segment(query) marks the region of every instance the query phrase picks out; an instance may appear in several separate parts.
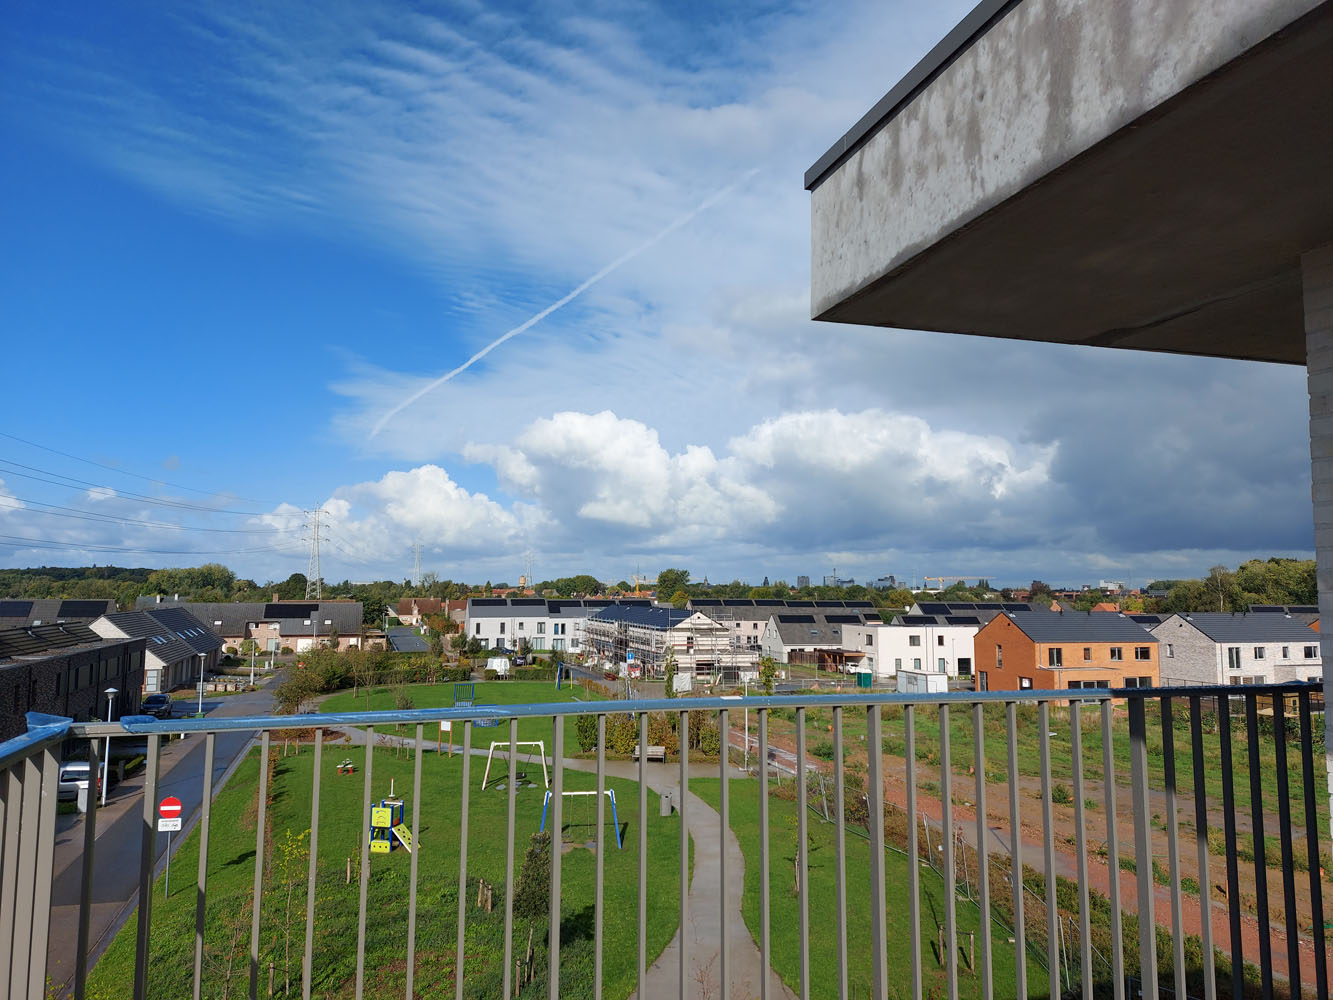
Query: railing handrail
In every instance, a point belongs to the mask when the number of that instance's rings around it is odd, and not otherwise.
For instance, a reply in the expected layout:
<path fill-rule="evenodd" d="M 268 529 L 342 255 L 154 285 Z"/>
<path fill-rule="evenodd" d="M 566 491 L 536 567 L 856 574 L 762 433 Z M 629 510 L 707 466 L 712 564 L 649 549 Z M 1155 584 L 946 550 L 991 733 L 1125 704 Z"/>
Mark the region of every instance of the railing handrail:
<path fill-rule="evenodd" d="M 67 729 L 72 736 L 95 738 L 112 736 L 326 728 L 351 725 L 425 724 L 433 722 L 656 712 L 709 711 L 744 708 L 757 709 L 903 705 L 921 706 L 1057 702 L 1204 697 L 1237 697 L 1248 694 L 1289 694 L 1323 689 L 1319 683 L 1295 681 L 1268 685 L 1225 685 L 1168 687 L 1052 689 L 1012 691 L 966 691 L 942 693 L 856 693 L 725 696 L 521 704 L 283 715 L 161 720 L 148 716 L 125 716 L 114 722 L 71 723 Z M 0 753 L 9 745 L 0 743 Z"/>
<path fill-rule="evenodd" d="M 28 731 L 7 741 L 0 742 L 0 771 L 44 748 L 61 741 L 69 734 L 73 721 L 68 718 L 29 711 L 26 716 L 28 727 Z"/>

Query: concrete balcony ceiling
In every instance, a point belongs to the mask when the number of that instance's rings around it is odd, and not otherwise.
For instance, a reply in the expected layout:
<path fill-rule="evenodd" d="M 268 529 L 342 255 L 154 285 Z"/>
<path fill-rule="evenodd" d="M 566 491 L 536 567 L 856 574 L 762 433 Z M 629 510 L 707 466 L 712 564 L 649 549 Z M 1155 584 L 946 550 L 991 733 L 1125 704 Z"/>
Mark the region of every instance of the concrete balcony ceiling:
<path fill-rule="evenodd" d="M 1307 0 L 1024 0 L 982 3 L 806 174 L 812 197 L 812 314 L 827 321 L 1304 364 L 1306 358 L 1299 255 L 1333 241 L 1333 3 Z"/>

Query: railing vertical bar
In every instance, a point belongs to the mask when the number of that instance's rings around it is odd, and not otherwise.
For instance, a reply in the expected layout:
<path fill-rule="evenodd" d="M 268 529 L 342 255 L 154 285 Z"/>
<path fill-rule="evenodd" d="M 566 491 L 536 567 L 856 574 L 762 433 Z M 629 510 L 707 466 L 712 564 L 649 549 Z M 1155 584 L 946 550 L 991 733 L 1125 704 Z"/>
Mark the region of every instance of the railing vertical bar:
<path fill-rule="evenodd" d="M 17 902 L 15 885 L 18 869 L 19 832 L 21 827 L 23 762 L 19 761 L 3 772 L 4 786 L 0 817 L 4 818 L 3 833 L 3 851 L 0 855 L 0 985 L 8 982 L 12 959 Z M 90 798 L 92 783 L 90 778 Z"/>
<path fill-rule="evenodd" d="M 1078 920 L 1080 944 L 1080 966 L 1082 990 L 1085 997 L 1093 997 L 1093 976 L 1090 919 L 1088 850 L 1084 796 L 1082 713 L 1083 702 L 1072 698 L 1069 703 L 1071 735 L 1072 778 L 1075 818 L 1075 847 L 1079 905 Z"/>
<path fill-rule="evenodd" d="M 992 928 L 990 916 L 989 854 L 987 845 L 988 829 L 984 732 L 984 711 L 981 702 L 973 705 L 974 741 L 974 766 L 976 778 L 976 800 L 978 871 L 978 882 L 980 898 L 980 930 L 981 946 L 980 950 L 981 1000 L 992 1000 L 994 994 L 992 970 Z"/>
<path fill-rule="evenodd" d="M 553 759 L 551 817 L 551 874 L 548 941 L 548 1000 L 559 1000 L 561 893 L 561 847 L 563 832 L 563 760 L 564 716 L 553 716 Z"/>
<path fill-rule="evenodd" d="M 1235 801 L 1230 704 L 1230 696 L 1218 696 L 1216 700 L 1219 726 L 1220 764 L 1222 772 L 1224 833 L 1225 843 L 1233 846 L 1236 842 Z M 1239 999 L 1245 996 L 1243 973 L 1244 957 L 1239 903 L 1240 897 L 1237 853 L 1228 849 L 1226 856 L 1228 914 L 1230 927 L 1232 996 Z"/>
<path fill-rule="evenodd" d="M 199 852 L 197 872 L 195 928 L 195 946 L 193 976 L 193 1000 L 200 1000 L 202 987 L 205 920 L 206 913 L 208 856 L 211 813 L 211 807 L 216 733 L 208 732 L 205 737 L 204 765 L 202 779 L 201 809 L 199 825 Z"/>
<path fill-rule="evenodd" d="M 513 965 L 513 903 L 515 883 L 515 838 L 517 775 L 516 751 L 518 718 L 509 718 L 509 771 L 506 785 L 507 805 L 506 862 L 505 872 L 506 882 L 504 932 L 504 956 L 502 973 L 503 989 L 506 1000 L 513 995 L 511 972 Z M 466 880 L 460 876 L 459 944 L 460 958 L 458 963 L 459 975 L 457 987 L 457 1000 L 463 1000 L 462 957 L 465 912 Z M 464 750 L 464 774 L 466 775 L 471 755 L 469 737 Z M 470 720 L 466 725 L 465 736 L 470 737 Z M 485 775 L 483 775 L 483 793 L 485 790 Z"/>
<path fill-rule="evenodd" d="M 835 885 L 837 921 L 838 1000 L 848 1000 L 849 977 L 847 923 L 846 860 L 845 825 L 845 782 L 843 756 L 843 706 L 834 706 L 833 711 L 834 763 L 834 792 L 836 816 L 835 843 Z"/>
<path fill-rule="evenodd" d="M 762 707 L 758 712 L 759 802 L 760 844 L 760 951 L 761 955 L 760 986 L 760 1000 L 769 1000 L 771 935 L 770 920 L 770 874 L 769 814 L 768 709 Z"/>
<path fill-rule="evenodd" d="M 797 825 L 797 841 L 798 921 L 799 939 L 799 995 L 802 1000 L 808 1000 L 810 993 L 808 857 L 807 823 L 808 793 L 806 769 L 806 709 L 798 706 L 795 711 L 796 739 L 796 769 L 798 818 Z"/>
<path fill-rule="evenodd" d="M 1251 693 L 1244 696 L 1246 717 L 1247 751 L 1251 800 L 1251 818 L 1254 862 L 1256 915 L 1259 928 L 1268 929 L 1270 925 L 1264 831 L 1264 815 L 1257 707 L 1257 695 Z M 1273 1000 L 1272 960 L 1272 943 L 1269 933 L 1259 933 L 1261 992 L 1263 1000 Z"/>
<path fill-rule="evenodd" d="M 311 795 L 311 817 L 307 887 L 305 940 L 302 963 L 302 1000 L 310 1000 L 313 974 L 313 951 L 319 842 L 320 792 L 322 770 L 323 728 L 316 728 L 313 734 L 313 755 Z"/>
<path fill-rule="evenodd" d="M 468 889 L 468 865 L 471 745 L 473 720 L 463 720 L 463 742 L 461 755 L 459 869 L 455 966 L 454 971 L 456 1000 L 464 999 L 466 908 Z M 514 798 L 511 790 L 509 794 L 505 877 L 506 881 L 504 930 L 505 954 L 504 984 L 507 991 L 509 984 L 510 951 L 512 935 L 512 884 L 514 829 Z M 513 782 L 513 749 L 511 744 L 510 786 Z M 516 720 L 510 719 L 511 741 L 514 737 Z M 448 736 L 452 746 L 452 727 Z M 414 849 L 421 849 L 414 844 Z"/>
<path fill-rule="evenodd" d="M 1139 935 L 1141 980 L 1144 997 L 1158 996 L 1158 981 L 1156 955 L 1156 932 L 1154 910 L 1154 886 L 1149 822 L 1151 814 L 1148 779 L 1145 700 L 1141 695 L 1129 698 L 1129 724 L 1131 747 L 1131 771 L 1134 809 L 1135 857 L 1137 880 L 1137 912 Z"/>
<path fill-rule="evenodd" d="M 638 939 L 637 976 L 637 996 L 644 997 L 647 962 L 647 840 L 648 790 L 646 769 L 648 738 L 648 713 L 640 712 L 638 716 L 638 738 L 640 750 L 638 772 Z"/>
<path fill-rule="evenodd" d="M 1062 995 L 1060 969 L 1060 947 L 1056 893 L 1054 846 L 1054 831 L 1050 739 L 1049 701 L 1041 700 L 1038 707 L 1039 747 L 1041 782 L 1046 921 L 1047 927 L 1047 960 L 1050 997 L 1054 998 Z"/>
<path fill-rule="evenodd" d="M 906 808 L 908 815 L 908 890 L 911 997 L 915 1000 L 921 1000 L 923 993 L 922 944 L 920 901 L 920 869 L 915 742 L 915 705 L 907 704 L 904 709 Z"/>
<path fill-rule="evenodd" d="M 688 967 L 690 931 L 688 920 L 689 860 L 689 836 L 686 821 L 686 798 L 688 793 L 689 739 L 689 711 L 680 711 L 678 728 L 680 757 L 679 762 L 679 793 L 678 797 L 679 829 L 679 920 L 678 939 L 680 943 L 678 954 L 679 964 L 679 993 L 681 1000 L 686 1000 L 688 993 Z"/>
<path fill-rule="evenodd" d="M 36 760 L 36 754 L 31 754 L 15 767 L 22 770 L 22 804 L 21 817 L 15 816 L 13 820 L 19 829 L 15 887 L 15 908 L 13 920 L 13 949 L 9 974 L 9 996 L 19 998 L 27 994 L 26 984 L 31 956 L 31 934 L 36 872 L 35 859 L 39 838 L 37 834 L 40 803 L 42 799 L 41 784 L 41 770 Z"/>
<path fill-rule="evenodd" d="M 870 841 L 870 857 L 873 993 L 875 1000 L 887 1000 L 888 993 L 887 950 L 887 908 L 885 878 L 884 787 L 881 707 L 875 703 L 867 707 L 868 801 L 868 818 Z"/>
<path fill-rule="evenodd" d="M 361 856 L 355 985 L 355 999 L 361 1000 L 364 990 L 364 966 L 370 856 L 368 832 L 370 827 L 374 738 L 374 727 L 369 725 L 365 729 L 366 747 L 364 773 L 363 804 L 363 819 L 360 827 L 361 847 Z"/>
<path fill-rule="evenodd" d="M 1160 705 L 1163 748 L 1167 840 L 1171 914 L 1173 933 L 1173 977 L 1176 996 L 1186 996 L 1185 960 L 1184 949 L 1185 929 L 1183 923 L 1182 898 L 1178 836 L 1177 783 L 1175 760 L 1173 704 L 1171 696 L 1163 696 Z"/>
<path fill-rule="evenodd" d="M 1120 892 L 1119 853 L 1113 719 L 1113 704 L 1110 698 L 1101 701 L 1101 723 L 1103 766 L 1104 809 L 1106 816 L 1106 833 L 1108 854 L 1109 896 L 1111 911 L 1111 935 L 1113 1000 L 1125 1000 L 1125 978 L 1122 913 Z"/>
<path fill-rule="evenodd" d="M 718 725 L 720 741 L 719 787 L 719 880 L 720 912 L 722 916 L 720 923 L 720 960 L 719 964 L 720 996 L 727 997 L 731 996 L 729 958 L 729 933 L 728 866 L 727 861 L 730 830 L 729 825 L 729 795 L 728 768 L 730 752 L 729 712 L 725 708 L 718 711 Z"/>
<path fill-rule="evenodd" d="M 44 996 L 45 976 L 47 960 L 54 846 L 56 836 L 55 823 L 59 762 L 55 748 L 48 747 L 42 751 L 41 780 L 42 792 L 40 798 L 38 826 L 35 831 L 37 841 L 31 929 L 31 955 L 28 983 L 29 996 L 37 1000 Z M 89 787 L 91 792 L 96 786 L 95 771 L 90 771 Z"/>
<path fill-rule="evenodd" d="M 1302 767 L 1302 782 L 1304 795 L 1307 859 L 1310 888 L 1316 986 L 1318 1000 L 1329 1000 L 1329 975 L 1324 926 L 1318 820 L 1315 802 L 1319 791 L 1316 787 L 1313 766 L 1313 734 L 1309 690 L 1303 690 L 1298 693 L 1298 705 Z M 1325 706 L 1326 740 L 1329 734 L 1327 719 L 1328 706 Z"/>
<path fill-rule="evenodd" d="M 600 712 L 597 716 L 596 797 L 597 806 L 596 813 L 597 825 L 595 871 L 594 927 L 594 1000 L 601 1000 L 603 973 L 604 892 L 605 820 L 605 740 L 606 714 Z"/>
<path fill-rule="evenodd" d="M 942 811 L 942 832 L 945 875 L 945 945 L 947 949 L 946 968 L 948 1000 L 959 1000 L 956 885 L 957 881 L 956 836 L 952 798 L 951 746 L 949 705 L 945 703 L 939 706 L 939 722 L 941 757 L 940 771 Z"/>
<path fill-rule="evenodd" d="M 98 798 L 96 783 L 91 776 L 100 774 L 100 751 L 97 740 L 89 739 L 90 778 L 87 799 L 87 810 L 84 817 L 84 834 L 77 941 L 75 961 L 74 1000 L 85 1000 L 90 931 L 91 893 L 94 871 L 97 807 Z M 0 803 L 0 828 L 3 828 L 4 805 Z"/>
<path fill-rule="evenodd" d="M 268 787 L 268 764 L 270 749 L 270 730 L 264 729 L 261 735 L 256 827 L 256 841 L 252 904 L 252 914 L 249 965 L 250 976 L 249 980 L 250 1000 L 257 1000 L 259 984 L 259 940 L 261 921 L 264 862 L 264 849 Z M 368 818 L 362 829 L 368 829 Z"/>
<path fill-rule="evenodd" d="M 1018 775 L 1016 702 L 1005 702 L 1006 719 L 1007 759 L 1009 783 L 1010 860 L 1011 864 L 1010 883 L 1014 917 L 1016 978 L 1016 997 L 1020 1000 L 1027 1000 L 1027 954 L 1021 830 L 1022 824 L 1019 794 L 1019 784 L 1013 777 Z M 911 868 L 915 870 L 918 864 L 913 856 Z M 913 816 L 912 829 L 915 834 L 915 821 Z"/>
<path fill-rule="evenodd" d="M 136 934 L 136 957 L 134 994 L 135 1000 L 144 1000 L 147 994 L 148 951 L 151 916 L 154 851 L 156 844 L 155 815 L 160 763 L 160 734 L 150 734 L 147 743 L 146 777 L 143 792 L 137 929 Z"/>
<path fill-rule="evenodd" d="M 1204 957 L 1203 968 L 1205 1000 L 1217 1000 L 1216 975 L 1213 940 L 1211 894 L 1211 882 L 1209 874 L 1208 817 L 1207 793 L 1201 714 L 1201 698 L 1195 694 L 1189 698 L 1190 706 L 1191 746 L 1193 765 L 1197 867 L 1201 921 L 1201 953 Z"/>
<path fill-rule="evenodd" d="M 1283 695 L 1273 695 L 1273 715 L 1275 766 L 1277 776 L 1279 829 L 1282 870 L 1285 933 L 1287 944 L 1288 976 L 1291 1000 L 1302 1000 L 1298 915 L 1296 902 L 1287 747 L 1288 738 L 1286 729 L 1285 700 Z"/>
<path fill-rule="evenodd" d="M 419 723 L 415 728 L 412 823 L 411 830 L 411 857 L 409 865 L 409 897 L 405 994 L 406 1000 L 412 1000 L 414 992 L 419 843 L 419 832 L 424 726 Z"/>

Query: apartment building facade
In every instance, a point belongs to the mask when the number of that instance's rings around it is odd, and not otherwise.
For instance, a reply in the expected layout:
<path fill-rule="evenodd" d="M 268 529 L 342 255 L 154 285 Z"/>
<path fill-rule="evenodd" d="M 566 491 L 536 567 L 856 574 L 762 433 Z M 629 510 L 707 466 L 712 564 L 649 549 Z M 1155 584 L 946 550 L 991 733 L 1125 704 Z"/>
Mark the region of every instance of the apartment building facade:
<path fill-rule="evenodd" d="M 1118 614 L 1079 612 L 1054 613 L 1030 611 L 999 614 L 977 632 L 974 642 L 977 690 L 1006 690 L 1144 687 L 1160 685 L 1159 644 L 1157 637 L 1133 620 Z"/>

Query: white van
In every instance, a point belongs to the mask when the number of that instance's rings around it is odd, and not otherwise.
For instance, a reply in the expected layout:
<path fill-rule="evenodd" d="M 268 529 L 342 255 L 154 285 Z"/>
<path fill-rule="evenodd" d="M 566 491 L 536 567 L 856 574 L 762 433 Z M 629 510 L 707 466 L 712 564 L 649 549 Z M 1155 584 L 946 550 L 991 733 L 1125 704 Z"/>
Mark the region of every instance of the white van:
<path fill-rule="evenodd" d="M 506 657 L 491 657 L 487 659 L 486 670 L 494 670 L 499 678 L 505 678 L 509 676 L 511 668 L 510 660 Z"/>

